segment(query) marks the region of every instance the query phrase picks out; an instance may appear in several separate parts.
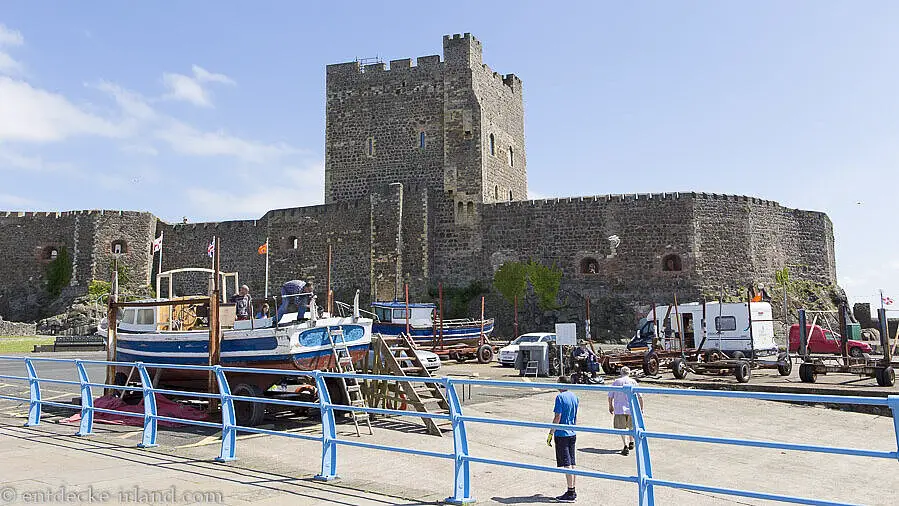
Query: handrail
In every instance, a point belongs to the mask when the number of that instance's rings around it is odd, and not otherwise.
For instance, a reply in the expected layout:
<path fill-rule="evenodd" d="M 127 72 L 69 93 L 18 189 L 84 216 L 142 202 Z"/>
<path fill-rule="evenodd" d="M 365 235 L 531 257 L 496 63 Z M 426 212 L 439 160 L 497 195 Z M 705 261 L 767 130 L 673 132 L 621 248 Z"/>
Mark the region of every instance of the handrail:
<path fill-rule="evenodd" d="M 653 478 L 648 440 L 655 439 L 730 445 L 899 460 L 899 395 L 892 395 L 885 398 L 733 391 L 719 391 L 603 385 L 565 385 L 566 390 L 608 392 L 621 391 L 629 397 L 633 426 L 630 430 L 582 425 L 569 425 L 464 415 L 455 387 L 476 385 L 494 387 L 557 390 L 558 383 L 526 383 L 465 378 L 448 378 L 404 377 L 404 381 L 439 384 L 445 390 L 450 414 L 421 412 L 335 404 L 331 402 L 326 383 L 326 378 L 354 378 L 358 380 L 397 381 L 396 376 L 315 371 L 291 371 L 257 368 L 140 363 L 34 357 L 0 356 L 0 361 L 23 362 L 27 376 L 0 375 L 3 380 L 28 382 L 29 397 L 0 395 L 0 400 L 27 402 L 29 409 L 27 426 L 39 425 L 42 405 L 82 411 L 78 436 L 93 435 L 93 416 L 95 412 L 143 418 L 143 435 L 139 448 L 157 446 L 157 422 L 163 421 L 222 429 L 222 438 L 218 461 L 228 461 L 236 459 L 237 431 L 320 442 L 322 446 L 321 472 L 314 479 L 328 481 L 337 478 L 337 446 L 346 446 L 452 460 L 454 464 L 453 491 L 446 501 L 450 504 L 472 503 L 470 468 L 471 463 L 492 465 L 634 483 L 638 488 L 638 503 L 642 506 L 654 505 L 654 486 L 803 504 L 843 504 L 815 499 L 763 492 L 740 490 Z M 659 432 L 646 429 L 639 401 L 640 395 L 668 395 L 731 398 L 808 403 L 850 404 L 887 407 L 892 410 L 897 444 L 897 451 L 885 451 Z M 566 429 L 581 433 L 628 435 L 634 437 L 637 457 L 636 474 L 624 475 L 581 469 L 570 469 L 474 456 L 468 450 L 466 423 L 485 424 L 546 429 Z M 441 452 L 341 439 L 336 434 L 335 410 L 447 420 L 452 422 L 453 452 Z M 236 425 L 234 401 L 320 409 L 323 430 L 320 435 L 303 434 Z M 281 399 L 232 395 L 226 374 L 232 372 L 313 378 L 319 394 L 317 403 Z M 157 412 L 155 394 L 161 394 L 218 400 L 222 408 L 222 421 L 217 423 L 164 416 Z M 191 392 L 153 387 L 148 369 L 213 371 L 219 392 Z M 94 407 L 93 387 L 142 392 L 144 400 L 144 413 L 135 413 Z M 140 381 L 139 387 L 90 382 L 85 364 L 136 367 Z M 43 383 L 81 386 L 81 406 L 41 399 L 41 387 Z M 40 378 L 35 365 L 43 362 L 70 363 L 77 369 L 79 381 Z"/>

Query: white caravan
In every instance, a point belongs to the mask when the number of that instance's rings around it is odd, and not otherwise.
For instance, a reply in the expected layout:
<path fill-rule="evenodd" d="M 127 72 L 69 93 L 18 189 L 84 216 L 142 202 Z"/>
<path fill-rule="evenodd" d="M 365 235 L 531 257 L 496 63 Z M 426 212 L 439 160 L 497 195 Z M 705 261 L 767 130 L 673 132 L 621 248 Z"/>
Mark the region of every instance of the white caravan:
<path fill-rule="evenodd" d="M 777 354 L 778 348 L 775 342 L 772 309 L 768 302 L 736 303 L 721 303 L 717 302 L 689 303 L 672 306 L 656 306 L 641 323 L 637 335 L 629 348 L 635 348 L 639 339 L 648 345 L 654 333 L 659 340 L 660 347 L 671 350 L 683 348 L 688 349 L 719 350 L 732 357 L 736 351 L 738 356 L 751 357 L 753 348 L 756 357 Z M 752 331 L 750 336 L 750 310 Z M 655 325 L 656 318 L 660 323 Z"/>

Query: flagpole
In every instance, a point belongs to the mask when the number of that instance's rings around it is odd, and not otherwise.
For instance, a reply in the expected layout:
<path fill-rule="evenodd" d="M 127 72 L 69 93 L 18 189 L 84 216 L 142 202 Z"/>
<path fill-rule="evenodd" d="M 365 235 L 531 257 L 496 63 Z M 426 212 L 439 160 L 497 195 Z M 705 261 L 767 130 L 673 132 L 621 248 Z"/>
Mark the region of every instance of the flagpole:
<path fill-rule="evenodd" d="M 881 288 L 880 293 L 881 309 L 885 309 L 885 305 L 884 300 L 883 291 Z"/>
<path fill-rule="evenodd" d="M 265 298 L 268 299 L 269 287 L 269 238 L 267 236 L 265 246 Z"/>
<path fill-rule="evenodd" d="M 163 244 L 164 231 L 162 231 L 159 239 L 160 239 L 159 255 L 158 262 L 158 268 L 157 277 L 162 271 L 162 266 Z M 157 292 L 156 296 L 160 298 L 160 296 Z"/>

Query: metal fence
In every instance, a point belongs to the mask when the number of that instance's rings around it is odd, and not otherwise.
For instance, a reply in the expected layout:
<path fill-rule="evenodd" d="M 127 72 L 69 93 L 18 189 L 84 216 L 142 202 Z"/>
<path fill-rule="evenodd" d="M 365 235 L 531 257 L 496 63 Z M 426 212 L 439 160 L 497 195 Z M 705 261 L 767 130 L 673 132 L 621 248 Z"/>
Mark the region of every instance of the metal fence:
<path fill-rule="evenodd" d="M 227 461 L 236 459 L 237 431 L 321 442 L 321 471 L 314 479 L 328 481 L 337 478 L 339 446 L 348 446 L 450 460 L 454 462 L 451 494 L 446 501 L 450 504 L 464 504 L 473 502 L 470 464 L 484 464 L 634 483 L 637 487 L 640 506 L 654 505 L 654 487 L 662 487 L 801 504 L 846 504 L 816 499 L 658 479 L 653 477 L 649 440 L 654 439 L 729 445 L 899 460 L 899 396 L 866 397 L 727 391 L 715 391 L 600 385 L 564 385 L 569 390 L 596 391 L 625 391 L 630 400 L 633 426 L 630 430 L 580 425 L 575 426 L 464 415 L 456 386 L 484 386 L 505 388 L 558 389 L 560 384 L 449 378 L 404 377 L 403 381 L 437 384 L 445 388 L 450 414 L 419 412 L 332 404 L 326 384 L 325 378 L 355 378 L 361 380 L 398 380 L 395 376 L 203 366 L 188 366 L 83 360 L 0 356 L 0 363 L 14 361 L 23 363 L 27 376 L 0 375 L 0 379 L 28 382 L 29 398 L 0 395 L 0 399 L 29 403 L 27 426 L 39 425 L 42 405 L 80 410 L 81 420 L 77 436 L 92 435 L 94 411 L 143 418 L 142 448 L 157 446 L 157 422 L 161 420 L 220 429 L 222 433 L 220 453 L 216 460 Z M 897 445 L 897 452 L 658 432 L 646 430 L 638 398 L 639 394 L 715 397 L 826 404 L 880 406 L 892 409 Z M 635 440 L 636 464 L 635 475 L 625 475 L 578 469 L 568 469 L 482 457 L 469 453 L 466 424 L 492 424 L 516 427 L 573 430 L 577 432 L 633 436 Z M 399 447 L 337 438 L 335 411 L 357 411 L 371 414 L 405 416 L 446 420 L 452 422 L 453 452 L 441 452 Z M 322 434 L 317 436 L 236 425 L 234 401 L 243 401 L 318 409 L 321 414 Z M 226 376 L 230 372 L 309 377 L 314 381 L 319 393 L 318 403 L 232 395 Z M 218 400 L 222 413 L 221 423 L 167 417 L 157 414 L 155 393 Z M 220 393 L 184 392 L 153 387 L 148 369 L 179 369 L 214 372 Z M 144 403 L 144 414 L 125 412 L 94 407 L 93 396 L 94 388 L 141 391 Z M 140 388 L 91 382 L 85 364 L 133 367 L 139 372 Z M 42 400 L 41 384 L 76 385 L 80 390 L 82 404 L 78 405 Z M 77 373 L 79 381 L 40 378 L 34 366 L 39 362 L 72 363 Z"/>

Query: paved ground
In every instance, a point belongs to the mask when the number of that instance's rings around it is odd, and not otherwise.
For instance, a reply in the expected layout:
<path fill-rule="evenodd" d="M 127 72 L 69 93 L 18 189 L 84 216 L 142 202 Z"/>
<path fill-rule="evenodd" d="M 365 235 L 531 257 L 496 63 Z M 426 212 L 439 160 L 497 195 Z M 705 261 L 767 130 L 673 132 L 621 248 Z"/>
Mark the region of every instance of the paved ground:
<path fill-rule="evenodd" d="M 237 449 L 238 461 L 227 464 L 212 463 L 220 444 L 217 431 L 189 429 L 161 430 L 160 447 L 143 451 L 133 447 L 140 439 L 139 428 L 97 426 L 98 434 L 89 438 L 73 437 L 76 428 L 55 423 L 67 412 L 49 409 L 40 427 L 23 429 L 25 406 L 0 400 L 0 504 L 10 486 L 24 503 L 26 491 L 83 492 L 89 487 L 110 493 L 114 502 L 128 502 L 119 492 L 173 491 L 177 494 L 200 493 L 199 499 L 230 504 L 431 504 L 449 495 L 452 483 L 451 462 L 347 447 L 339 448 L 339 483 L 319 484 L 310 479 L 319 469 L 320 447 L 316 443 L 257 435 L 241 435 Z M 894 491 L 899 489 L 899 469 L 894 461 L 759 449 L 652 441 L 651 447 L 655 477 L 769 491 L 783 491 L 802 496 L 866 504 L 895 504 Z M 811 443 L 892 451 L 897 448 L 891 418 L 771 402 L 656 396 L 647 399 L 646 419 L 649 429 L 717 436 L 743 436 L 754 439 Z M 481 504 L 542 504 L 563 491 L 560 475 L 472 464 L 474 494 Z M 545 430 L 468 424 L 472 455 L 549 465 L 553 451 L 545 445 Z M 524 386 L 521 390 L 475 387 L 463 408 L 468 415 L 549 421 L 553 394 Z M 361 441 L 451 452 L 452 439 L 422 435 L 418 418 L 405 422 L 392 419 L 376 420 L 374 436 L 362 436 Z M 623 474 L 635 473 L 634 458 L 616 454 L 620 441 L 611 436 L 585 435 L 579 437 L 579 467 Z M 578 487 L 581 504 L 635 504 L 637 491 L 633 485 L 582 478 Z M 758 501 L 663 489 L 658 489 L 658 504 L 764 504 Z M 610 425 L 603 393 L 583 393 L 580 424 Z M 518 378 L 514 371 L 490 365 L 449 364 L 442 371 L 449 374 L 476 374 L 494 379 Z M 267 419 L 268 427 L 312 434 L 321 433 L 315 419 L 279 416 Z M 74 373 L 58 364 L 42 364 L 39 375 L 74 380 Z M 45 389 L 45 397 L 71 398 L 77 390 L 64 386 Z M 20 392 L 22 387 L 0 380 L 0 393 Z M 349 426 L 342 425 L 341 437 L 356 439 Z M 22 374 L 19 370 L 0 365 L 0 374 Z M 851 382 L 840 388 L 858 388 Z"/>

